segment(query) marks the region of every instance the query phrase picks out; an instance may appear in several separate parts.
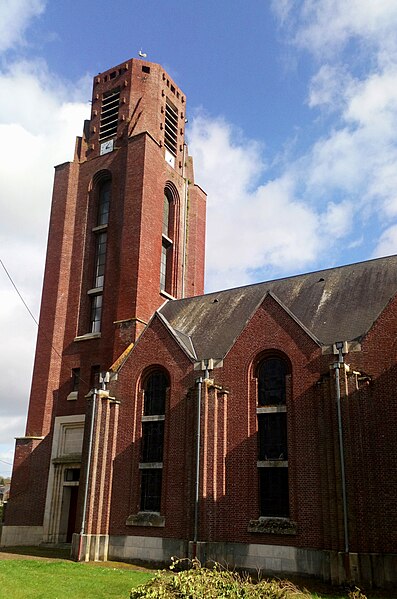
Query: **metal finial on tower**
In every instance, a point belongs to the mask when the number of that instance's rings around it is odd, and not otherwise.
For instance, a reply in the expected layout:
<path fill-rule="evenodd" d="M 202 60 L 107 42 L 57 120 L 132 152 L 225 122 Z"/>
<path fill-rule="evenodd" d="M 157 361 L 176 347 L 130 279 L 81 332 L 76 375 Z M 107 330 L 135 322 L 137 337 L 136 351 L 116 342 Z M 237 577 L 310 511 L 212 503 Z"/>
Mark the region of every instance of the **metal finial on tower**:
<path fill-rule="evenodd" d="M 141 50 L 143 49 L 141 48 L 138 53 L 138 55 L 142 58 L 147 58 L 147 53 L 145 53 Z"/>

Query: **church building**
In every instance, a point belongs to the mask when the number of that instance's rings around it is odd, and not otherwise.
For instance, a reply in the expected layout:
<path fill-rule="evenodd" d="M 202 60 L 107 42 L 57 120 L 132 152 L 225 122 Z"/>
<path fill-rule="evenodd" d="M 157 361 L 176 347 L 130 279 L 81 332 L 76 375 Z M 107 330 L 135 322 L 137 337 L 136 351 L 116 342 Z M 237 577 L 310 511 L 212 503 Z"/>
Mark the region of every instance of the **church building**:
<path fill-rule="evenodd" d="M 347 582 L 390 587 L 397 579 L 397 255 L 204 295 L 206 196 L 194 179 L 193 162 L 185 142 L 186 96 L 161 66 L 144 60 L 132 59 L 94 77 L 91 118 L 76 142 L 74 160 L 56 167 L 38 338 L 25 437 L 17 438 L 10 496 L 0 545 L 70 545 L 75 560 L 119 560 L 166 563 L 173 557 L 196 557 L 234 567 L 267 573 L 313 575 L 336 583 Z"/>

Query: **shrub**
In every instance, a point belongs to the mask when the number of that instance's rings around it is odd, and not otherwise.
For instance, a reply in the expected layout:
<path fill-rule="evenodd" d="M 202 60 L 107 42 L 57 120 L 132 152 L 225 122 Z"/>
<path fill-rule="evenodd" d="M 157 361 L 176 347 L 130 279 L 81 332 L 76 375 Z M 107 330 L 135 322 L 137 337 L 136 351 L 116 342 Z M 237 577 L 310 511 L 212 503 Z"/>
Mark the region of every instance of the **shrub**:
<path fill-rule="evenodd" d="M 349 592 L 349 599 L 367 599 L 366 595 L 364 595 L 358 587 L 355 587 L 354 589 Z"/>
<path fill-rule="evenodd" d="M 254 583 L 250 576 L 223 569 L 219 564 L 215 564 L 213 568 L 202 567 L 198 560 L 192 560 L 190 569 L 178 572 L 160 571 L 151 581 L 132 590 L 129 599 L 198 599 L 202 597 L 206 599 L 310 599 L 311 595 L 306 591 L 301 591 L 288 581 L 270 580 L 262 580 L 258 583 Z M 181 567 L 186 560 L 176 560 L 171 566 L 171 570 Z"/>

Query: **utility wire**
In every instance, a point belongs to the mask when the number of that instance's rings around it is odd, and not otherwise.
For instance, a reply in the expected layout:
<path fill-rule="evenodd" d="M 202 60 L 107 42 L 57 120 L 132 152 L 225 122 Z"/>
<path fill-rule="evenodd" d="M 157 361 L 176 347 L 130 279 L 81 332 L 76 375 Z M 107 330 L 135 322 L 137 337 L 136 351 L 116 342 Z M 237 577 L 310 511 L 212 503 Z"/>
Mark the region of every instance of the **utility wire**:
<path fill-rule="evenodd" d="M 16 285 L 6 267 L 0 258 L 0 262 L 5 272 L 16 292 L 33 320 L 37 326 L 40 331 L 40 327 L 39 323 L 33 314 Z M 47 336 L 41 329 L 41 331 L 44 335 L 47 341 L 49 341 L 54 352 L 62 359 L 61 355 L 53 345 L 51 341 Z"/>
<path fill-rule="evenodd" d="M 26 303 L 24 299 L 18 289 L 11 276 L 6 267 L 1 259 L 0 258 L 0 262 L 5 272 L 16 292 L 20 298 L 25 307 L 36 324 L 39 328 L 39 324 L 35 317 Z M 55 348 L 54 349 L 56 352 Z"/>
<path fill-rule="evenodd" d="M 0 262 L 4 270 L 14 289 L 31 317 L 35 323 L 39 331 L 43 334 L 45 338 L 50 344 L 52 349 L 57 355 L 62 362 L 63 357 L 54 346 L 51 340 L 43 330 L 38 321 L 35 317 L 27 304 L 24 299 L 17 286 L 13 280 L 11 274 L 10 274 L 1 258 L 0 257 Z M 89 383 L 79 376 L 79 381 L 83 382 L 89 386 Z"/>
<path fill-rule="evenodd" d="M 43 334 L 46 339 L 50 344 L 53 351 L 54 351 L 61 361 L 61 367 L 63 366 L 62 361 L 62 356 L 54 346 L 49 338 L 40 326 L 39 323 L 35 317 L 24 299 L 17 286 L 13 280 L 11 275 L 7 269 L 4 263 L 0 257 L 0 262 L 8 278 L 17 294 L 22 302 L 24 306 L 35 323 L 39 331 Z M 13 464 L 4 460 L 0 459 L 0 462 L 13 467 Z M 79 381 L 81 381 L 89 386 L 89 383 L 79 376 Z M 66 365 L 64 367 L 66 370 Z"/>

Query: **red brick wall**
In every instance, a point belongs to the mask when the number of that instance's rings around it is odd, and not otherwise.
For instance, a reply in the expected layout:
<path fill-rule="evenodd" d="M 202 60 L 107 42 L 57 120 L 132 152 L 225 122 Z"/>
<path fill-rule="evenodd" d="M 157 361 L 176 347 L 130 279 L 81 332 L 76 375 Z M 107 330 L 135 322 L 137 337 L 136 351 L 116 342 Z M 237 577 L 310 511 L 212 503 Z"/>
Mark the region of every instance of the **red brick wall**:
<path fill-rule="evenodd" d="M 185 288 L 185 297 L 190 297 L 203 294 L 204 290 L 205 243 L 206 227 L 206 197 L 204 192 L 197 186 L 190 186 L 188 198 L 189 200 L 189 211 L 187 231 L 188 242 L 187 253 L 187 272 Z"/>
<path fill-rule="evenodd" d="M 51 436 L 43 440 L 27 439 L 17 439 L 16 444 L 12 476 L 12 482 L 9 501 L 7 506 L 5 524 L 15 526 L 41 526 L 43 522 L 44 509 L 47 487 L 48 466 L 51 449 Z"/>
<path fill-rule="evenodd" d="M 320 514 L 318 493 L 312 493 L 318 482 L 318 429 L 314 386 L 319 377 L 319 367 L 320 349 L 313 341 L 269 295 L 252 318 L 225 359 L 223 368 L 212 372 L 215 382 L 230 391 L 226 399 L 227 411 L 227 455 L 218 457 L 225 460 L 226 476 L 225 493 L 214 502 L 210 495 L 203 507 L 203 515 L 216 521 L 217 541 L 285 544 L 312 547 L 320 547 Z M 266 535 L 247 532 L 249 521 L 260 516 L 259 502 L 257 462 L 258 457 L 256 380 L 253 371 L 253 364 L 263 352 L 283 354 L 291 364 L 291 392 L 287 400 L 289 456 L 290 504 L 290 519 L 299 523 L 297 536 Z"/>
<path fill-rule="evenodd" d="M 397 518 L 394 507 L 397 490 L 397 396 L 395 383 L 397 375 L 395 352 L 397 333 L 397 299 L 393 298 L 361 343 L 361 351 L 348 354 L 345 358 L 351 369 L 370 375 L 371 381 L 361 381 L 357 391 L 354 375 L 350 376 L 348 388 L 349 394 L 343 401 L 343 422 L 345 443 L 350 532 L 351 543 L 356 551 L 369 552 L 394 552 L 397 544 Z"/>
<path fill-rule="evenodd" d="M 322 355 L 321 349 L 269 295 L 258 309 L 224 360 L 224 366 L 210 373 L 219 389 L 212 388 L 204 392 L 202 419 L 202 451 L 200 540 L 292 545 L 309 548 L 343 550 L 344 538 L 334 371 L 329 368 L 336 359 L 332 354 Z M 121 400 L 119 439 L 112 499 L 111 533 L 186 538 L 191 538 L 193 523 L 195 400 L 194 379 L 198 374 L 161 324 L 156 319 L 140 340 L 119 376 L 116 393 Z M 392 506 L 396 491 L 396 437 L 395 368 L 391 350 L 396 336 L 396 302 L 392 302 L 362 345 L 362 351 L 345 356 L 352 369 L 359 368 L 375 377 L 370 384 L 360 382 L 360 390 L 355 390 L 355 375 L 341 378 L 344 439 L 349 521 L 350 551 L 393 552 L 396 545 L 396 524 Z M 256 382 L 253 376 L 253 363 L 264 352 L 282 352 L 291 363 L 290 390 L 287 400 L 289 451 L 290 516 L 297 524 L 297 534 L 291 536 L 248 533 L 248 521 L 259 516 L 257 454 Z M 142 396 L 136 391 L 140 374 L 152 364 L 159 364 L 168 370 L 171 378 L 170 406 L 166 418 L 166 448 L 164 456 L 164 494 L 162 513 L 165 517 L 165 529 L 125 527 L 126 517 L 139 510 L 139 447 L 142 407 Z"/>
<path fill-rule="evenodd" d="M 110 529 L 111 534 L 124 534 L 188 538 L 192 533 L 192 507 L 194 472 L 193 416 L 195 403 L 189 392 L 194 383 L 194 374 L 191 369 L 191 362 L 172 338 L 159 319 L 155 318 L 152 324 L 141 337 L 131 355 L 119 374 L 119 381 L 112 385 L 112 393 L 121 401 L 117 440 L 117 456 L 114 463 L 114 471 L 111 508 Z M 140 476 L 139 472 L 142 404 L 143 396 L 140 390 L 141 377 L 145 370 L 158 364 L 169 373 L 171 392 L 166 406 L 164 452 L 163 485 L 161 512 L 165 517 L 166 528 L 125 526 L 127 516 L 138 513 L 140 501 Z"/>

